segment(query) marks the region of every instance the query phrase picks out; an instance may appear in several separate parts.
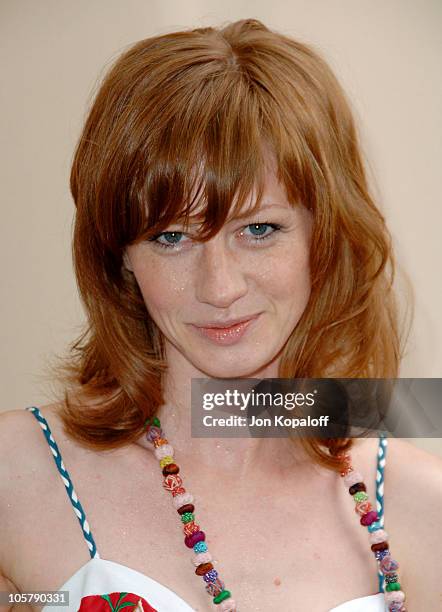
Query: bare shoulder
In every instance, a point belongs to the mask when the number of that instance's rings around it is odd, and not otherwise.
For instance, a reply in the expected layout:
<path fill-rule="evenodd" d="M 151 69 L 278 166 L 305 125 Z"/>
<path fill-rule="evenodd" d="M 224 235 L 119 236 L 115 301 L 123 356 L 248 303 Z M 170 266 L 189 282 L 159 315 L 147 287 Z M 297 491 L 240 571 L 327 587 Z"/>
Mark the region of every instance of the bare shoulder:
<path fill-rule="evenodd" d="M 409 493 L 414 490 L 413 499 L 415 504 L 429 503 L 433 498 L 435 502 L 442 499 L 442 457 L 426 451 L 403 439 L 389 438 L 387 444 L 385 481 L 390 473 L 392 481 L 390 494 L 399 500 L 405 501 L 405 499 L 410 497 Z"/>
<path fill-rule="evenodd" d="M 392 554 L 400 563 L 399 578 L 406 596 L 409 609 L 434 611 L 442 609 L 442 591 L 440 587 L 440 551 L 442 547 L 442 528 L 440 518 L 440 508 L 442 504 L 442 460 L 439 456 L 429 453 L 402 439 L 389 438 L 387 444 L 384 490 L 385 511 L 385 528 L 389 536 Z"/>
<path fill-rule="evenodd" d="M 20 528 L 22 517 L 16 506 L 23 507 L 22 501 L 32 482 L 40 463 L 46 459 L 47 450 L 44 448 L 41 430 L 32 414 L 24 409 L 4 411 L 0 413 L 0 540 L 3 544 L 0 548 L 0 591 L 19 593 L 18 589 L 9 577 L 11 560 L 9 551 L 13 550 L 13 540 L 16 530 Z M 11 608 L 0 606 L 0 610 Z"/>

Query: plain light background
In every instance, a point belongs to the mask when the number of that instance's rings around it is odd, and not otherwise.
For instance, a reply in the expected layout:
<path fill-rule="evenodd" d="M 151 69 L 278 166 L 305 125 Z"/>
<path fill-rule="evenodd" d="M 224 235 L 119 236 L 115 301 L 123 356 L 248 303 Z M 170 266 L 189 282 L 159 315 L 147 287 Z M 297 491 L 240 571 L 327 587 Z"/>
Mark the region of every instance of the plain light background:
<path fill-rule="evenodd" d="M 53 400 L 51 383 L 45 379 L 45 365 L 77 336 L 84 318 L 72 270 L 70 245 L 74 206 L 68 190 L 69 171 L 73 153 L 94 90 L 109 64 L 130 44 L 149 36 L 185 28 L 212 25 L 249 17 L 259 18 L 269 27 L 313 45 L 330 63 L 351 100 L 376 197 L 393 235 L 398 262 L 412 280 L 416 303 L 414 323 L 400 377 L 442 377 L 442 293 L 440 284 L 442 211 L 440 194 L 442 88 L 440 76 L 442 4 L 439 0 L 389 0 L 253 1 L 101 0 L 4 0 L 0 3 L 1 111 L 1 180 L 2 202 L 1 245 L 2 274 L 1 329 L 2 411 L 47 403 Z M 414 440 L 418 446 L 442 455 L 441 439 Z"/>

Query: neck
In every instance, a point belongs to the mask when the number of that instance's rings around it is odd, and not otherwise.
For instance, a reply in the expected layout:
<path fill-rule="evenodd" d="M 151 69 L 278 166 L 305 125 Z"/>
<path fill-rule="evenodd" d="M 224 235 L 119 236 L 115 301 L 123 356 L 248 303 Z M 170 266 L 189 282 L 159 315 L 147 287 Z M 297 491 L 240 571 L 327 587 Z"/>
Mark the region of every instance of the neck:
<path fill-rule="evenodd" d="M 276 478 L 294 477 L 299 483 L 324 473 L 324 469 L 314 465 L 297 440 L 286 438 L 252 438 L 248 437 L 238 438 L 197 438 L 191 436 L 191 377 L 170 377 L 170 370 L 164 389 L 165 403 L 161 406 L 158 414 L 164 434 L 176 452 L 176 459 L 185 472 L 198 473 L 202 476 L 233 478 L 242 481 L 255 478 L 263 482 L 270 481 Z"/>

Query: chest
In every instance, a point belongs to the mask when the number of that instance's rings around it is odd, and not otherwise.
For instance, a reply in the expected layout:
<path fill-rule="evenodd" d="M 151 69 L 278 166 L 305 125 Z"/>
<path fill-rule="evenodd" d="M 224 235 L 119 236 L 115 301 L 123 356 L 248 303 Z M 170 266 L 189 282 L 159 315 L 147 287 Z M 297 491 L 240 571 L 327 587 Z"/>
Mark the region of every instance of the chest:
<path fill-rule="evenodd" d="M 320 490 L 302 495 L 294 493 L 286 486 L 269 490 L 263 487 L 243 489 L 199 481 L 186 475 L 187 488 L 195 495 L 196 518 L 207 537 L 207 542 L 218 572 L 235 599 L 243 610 L 287 609 L 287 602 L 293 602 L 293 608 L 322 612 L 345 601 L 377 592 L 376 562 L 369 546 L 366 530 L 359 525 L 353 502 L 339 479 Z M 195 575 L 191 561 L 192 551 L 184 546 L 182 525 L 167 492 L 162 489 L 156 465 L 152 469 L 148 462 L 137 471 L 128 472 L 128 466 L 111 458 L 98 465 L 79 460 L 69 462 L 71 475 L 101 557 L 128 566 L 170 588 L 196 610 L 210 610 L 212 605 L 204 587 L 202 578 Z M 20 531 L 16 533 L 17 557 L 22 561 L 14 567 L 14 581 L 21 590 L 56 590 L 90 558 L 80 526 L 57 472 L 52 469 L 35 476 L 32 490 L 15 506 L 20 515 Z M 375 470 L 367 476 L 368 493 L 373 500 Z M 374 480 L 371 492 L 369 481 Z"/>

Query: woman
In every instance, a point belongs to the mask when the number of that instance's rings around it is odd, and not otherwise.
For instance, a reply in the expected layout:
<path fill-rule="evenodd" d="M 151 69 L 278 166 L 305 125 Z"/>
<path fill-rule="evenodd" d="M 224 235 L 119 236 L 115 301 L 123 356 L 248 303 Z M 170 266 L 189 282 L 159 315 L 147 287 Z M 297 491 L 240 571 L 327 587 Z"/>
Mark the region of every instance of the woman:
<path fill-rule="evenodd" d="M 190 437 L 191 378 L 396 377 L 402 353 L 397 308 L 392 288 L 393 260 L 388 229 L 369 193 L 351 111 L 342 90 L 326 63 L 310 47 L 271 31 L 257 20 L 243 20 L 218 29 L 208 27 L 141 40 L 118 59 L 100 87 L 80 138 L 71 173 L 71 190 L 77 208 L 73 248 L 76 277 L 89 321 L 58 375 L 63 377 L 64 397 L 49 405 L 1 414 L 1 591 L 69 590 L 68 610 L 207 610 L 213 601 L 219 610 L 353 611 L 441 609 L 437 583 L 440 544 L 441 460 L 401 440 L 390 440 L 385 485 L 387 533 L 376 520 L 362 530 L 360 520 L 370 512 L 364 490 L 375 507 L 377 455 L 386 451 L 386 442 L 377 438 L 312 440 L 280 438 L 203 439 Z M 383 590 L 380 563 L 388 552 L 386 538 L 392 549 L 384 574 L 394 575 L 394 558 L 400 562 L 393 591 Z M 180 523 L 188 526 L 185 550 Z M 69 507 L 59 476 L 64 484 L 75 513 Z M 360 517 L 348 493 L 356 495 Z M 34 601 L 28 609 L 42 610 Z"/>

